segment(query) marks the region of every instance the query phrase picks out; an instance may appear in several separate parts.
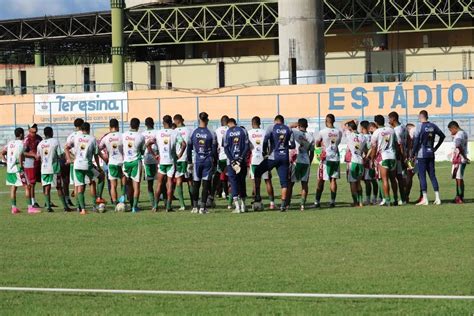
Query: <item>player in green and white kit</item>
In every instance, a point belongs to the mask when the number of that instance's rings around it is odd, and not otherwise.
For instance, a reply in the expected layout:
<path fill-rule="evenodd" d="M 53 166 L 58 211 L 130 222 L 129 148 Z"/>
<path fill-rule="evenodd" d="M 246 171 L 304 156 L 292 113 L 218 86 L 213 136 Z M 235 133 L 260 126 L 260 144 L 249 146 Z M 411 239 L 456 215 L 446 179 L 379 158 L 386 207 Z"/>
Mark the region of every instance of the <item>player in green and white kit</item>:
<path fill-rule="evenodd" d="M 40 210 L 32 205 L 32 201 L 30 195 L 30 191 L 28 181 L 23 169 L 24 153 L 25 149 L 23 141 L 24 139 L 24 130 L 21 128 L 16 128 L 14 132 L 15 136 L 15 140 L 8 142 L 2 152 L 2 157 L 7 163 L 6 185 L 11 187 L 10 195 L 11 199 L 11 213 L 16 214 L 21 213 L 16 203 L 16 193 L 18 187 L 23 186 L 25 190 L 25 195 L 28 207 L 28 213 L 32 214 L 41 212 Z"/>
<path fill-rule="evenodd" d="M 155 192 L 155 204 L 153 207 L 153 211 L 158 211 L 159 198 L 161 195 L 161 189 L 165 178 L 167 179 L 166 185 L 167 191 L 166 212 L 172 211 L 171 205 L 173 198 L 173 179 L 175 172 L 175 164 L 177 159 L 181 158 L 186 148 L 186 144 L 179 133 L 172 129 L 172 117 L 166 114 L 163 118 L 163 129 L 156 131 L 150 142 L 149 140 L 146 145 L 149 151 L 153 151 L 152 146 L 157 144 L 158 152 L 156 158 L 159 162 L 158 178 L 156 191 Z M 181 150 L 180 153 L 176 154 L 176 146 L 179 142 Z"/>
<path fill-rule="evenodd" d="M 37 159 L 41 159 L 41 180 L 46 201 L 46 207 L 48 212 L 52 212 L 54 211 L 51 206 L 51 190 L 52 186 L 56 186 L 58 194 L 65 212 L 69 212 L 70 210 L 67 204 L 62 188 L 62 183 L 60 173 L 61 169 L 59 159 L 63 153 L 58 140 L 53 137 L 53 129 L 50 127 L 44 127 L 44 134 L 45 138 L 40 142 L 37 148 Z"/>
<path fill-rule="evenodd" d="M 155 154 L 146 148 L 143 157 L 144 175 L 145 179 L 147 182 L 147 191 L 152 208 L 155 204 L 154 189 L 153 187 L 157 174 L 158 162 L 155 158 Z M 153 118 L 147 117 L 145 121 L 146 130 L 142 132 L 146 144 L 154 137 L 155 131 L 154 127 L 155 125 Z M 153 151 L 156 151 L 157 149 L 156 145 L 152 146 Z"/>
<path fill-rule="evenodd" d="M 365 173 L 364 162 L 364 158 L 368 150 L 367 146 L 366 137 L 362 134 L 358 133 L 357 128 L 357 124 L 354 120 L 350 120 L 344 123 L 344 134 L 347 144 L 347 149 L 350 154 L 350 160 L 347 165 L 347 178 L 350 185 L 351 193 L 353 200 L 353 206 L 363 207 L 363 193 L 361 183 Z"/>
<path fill-rule="evenodd" d="M 122 134 L 123 150 L 124 157 L 123 172 L 127 180 L 128 187 L 133 188 L 132 211 L 134 213 L 138 212 L 138 204 L 140 193 L 140 188 L 142 172 L 142 160 L 145 147 L 145 140 L 143 135 L 138 131 L 140 126 L 140 121 L 137 117 L 130 120 L 130 130 Z M 125 198 L 123 195 L 118 202 L 125 202 Z"/>
<path fill-rule="evenodd" d="M 123 146 L 122 133 L 119 132 L 119 123 L 117 119 L 111 119 L 109 123 L 110 132 L 103 136 L 99 145 L 99 154 L 104 161 L 108 164 L 108 178 L 110 182 L 110 191 L 112 202 L 114 205 L 118 204 L 118 196 L 117 192 L 118 182 L 120 181 L 122 188 L 122 192 L 121 196 L 125 196 L 125 180 L 122 169 L 123 165 Z M 105 150 L 107 154 L 106 156 L 101 153 Z"/>
<path fill-rule="evenodd" d="M 74 164 L 73 164 L 75 156 L 75 152 L 74 148 L 69 149 L 71 161 L 65 163 L 70 165 L 69 166 L 70 170 L 69 175 L 69 179 L 70 179 L 69 183 L 74 186 L 73 191 L 73 193 L 76 199 L 76 205 L 79 210 L 79 205 L 78 196 L 74 182 Z M 82 134 L 81 129 L 81 127 L 84 122 L 85 121 L 81 118 L 76 118 L 74 121 L 74 132 L 73 132 L 68 136 L 66 140 L 66 144 L 71 143 L 73 143 L 75 137 L 78 135 Z"/>
<path fill-rule="evenodd" d="M 297 124 L 291 124 L 290 126 L 293 132 L 293 136 L 295 140 L 296 146 L 294 150 L 297 158 L 293 161 L 290 160 L 290 184 L 287 199 L 287 208 L 290 204 L 294 184 L 297 182 L 301 182 L 302 187 L 300 209 L 304 211 L 308 192 L 308 185 L 310 173 L 310 168 L 314 157 L 315 141 L 313 135 L 307 131 L 308 125 L 308 121 L 303 118 L 298 120 Z"/>
<path fill-rule="evenodd" d="M 74 167 L 74 183 L 77 192 L 80 211 L 81 216 L 87 214 L 84 195 L 85 187 L 88 180 L 91 184 L 93 197 L 95 200 L 95 178 L 96 176 L 93 171 L 93 160 L 95 160 L 99 172 L 102 172 L 99 161 L 98 150 L 96 138 L 90 135 L 90 124 L 86 122 L 81 126 L 82 134 L 76 135 L 73 140 L 67 143 L 65 152 L 68 162 L 71 162 L 71 155 L 70 151 L 73 147 L 75 152 Z"/>
<path fill-rule="evenodd" d="M 177 159 L 175 176 L 176 182 L 176 190 L 178 197 L 180 205 L 180 210 L 184 211 L 185 207 L 183 185 L 183 181 L 187 181 L 188 183 L 189 196 L 192 197 L 192 192 L 191 192 L 193 184 L 191 175 L 188 171 L 187 154 L 187 150 L 185 150 L 181 158 Z M 192 129 L 184 125 L 184 121 L 183 117 L 179 113 L 173 117 L 173 120 L 176 125 L 175 131 L 181 135 L 181 137 L 187 146 L 190 141 L 190 138 L 192 133 Z M 176 148 L 176 153 L 181 152 L 181 143 L 177 143 Z"/>
<path fill-rule="evenodd" d="M 210 193 L 208 197 L 207 206 L 209 208 L 215 207 L 215 201 L 214 203 L 215 194 L 218 188 L 222 189 L 224 199 L 228 193 L 228 182 L 226 179 L 225 181 L 221 180 L 221 174 L 226 173 L 227 163 L 227 157 L 224 150 L 224 139 L 228 129 L 229 116 L 225 115 L 221 117 L 221 126 L 216 129 L 215 132 L 217 137 L 218 153 L 218 158 L 217 167 L 212 180 L 211 186 Z"/>

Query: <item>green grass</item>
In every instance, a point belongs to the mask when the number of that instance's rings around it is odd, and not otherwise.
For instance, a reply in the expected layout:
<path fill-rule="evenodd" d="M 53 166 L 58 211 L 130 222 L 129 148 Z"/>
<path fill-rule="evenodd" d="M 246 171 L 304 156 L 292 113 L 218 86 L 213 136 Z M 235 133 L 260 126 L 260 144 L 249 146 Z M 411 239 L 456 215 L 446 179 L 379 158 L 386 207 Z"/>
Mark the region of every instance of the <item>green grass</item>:
<path fill-rule="evenodd" d="M 281 212 L 266 212 L 235 215 L 221 208 L 205 216 L 181 212 L 171 214 L 144 212 L 137 214 L 113 212 L 83 216 L 62 213 L 12 216 L 9 212 L 8 194 L 0 194 L 0 286 L 174 290 L 395 294 L 425 294 L 474 295 L 474 206 L 445 204 L 439 207 L 422 207 L 409 206 L 394 208 L 369 207 L 361 208 L 339 207 L 335 209 Z M 0 292 L 0 314 L 277 314 L 404 314 L 473 315 L 474 301 L 449 301 L 407 300 L 251 298 L 69 294 L 10 292 Z M 455 195 L 447 164 L 440 164 L 438 171 L 442 197 L 448 200 Z M 351 200 L 345 180 L 340 180 L 338 201 L 346 206 Z M 467 176 L 467 198 L 472 200 L 474 180 Z M 4 170 L 0 180 L 4 183 Z"/>

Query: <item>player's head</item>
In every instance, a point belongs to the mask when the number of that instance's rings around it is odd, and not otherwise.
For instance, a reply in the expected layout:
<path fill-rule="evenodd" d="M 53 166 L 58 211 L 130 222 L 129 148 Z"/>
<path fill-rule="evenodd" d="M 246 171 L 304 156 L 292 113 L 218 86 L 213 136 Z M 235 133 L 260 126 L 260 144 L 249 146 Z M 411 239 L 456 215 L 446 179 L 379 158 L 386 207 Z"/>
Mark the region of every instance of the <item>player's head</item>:
<path fill-rule="evenodd" d="M 277 115 L 274 119 L 274 123 L 277 124 L 284 124 L 284 117 L 281 115 Z"/>
<path fill-rule="evenodd" d="M 384 126 L 385 123 L 385 119 L 383 115 L 376 115 L 374 118 L 374 122 L 376 123 L 378 127 L 380 127 Z"/>
<path fill-rule="evenodd" d="M 369 122 L 366 120 L 364 120 L 359 123 L 361 129 L 361 133 L 367 134 L 369 129 Z"/>
<path fill-rule="evenodd" d="M 229 117 L 227 126 L 230 128 L 237 126 L 237 123 L 235 119 L 234 118 L 230 118 Z"/>
<path fill-rule="evenodd" d="M 354 120 L 347 122 L 346 125 L 349 131 L 352 132 L 356 132 L 357 130 L 357 125 Z"/>
<path fill-rule="evenodd" d="M 308 127 L 308 123 L 307 119 L 303 118 L 300 118 L 298 121 L 298 126 L 300 130 L 302 130 L 306 131 L 306 130 Z"/>
<path fill-rule="evenodd" d="M 140 120 L 137 118 L 132 118 L 130 121 L 130 128 L 133 130 L 138 130 L 140 125 Z"/>
<path fill-rule="evenodd" d="M 173 120 L 177 127 L 179 127 L 183 126 L 184 120 L 184 119 L 181 114 L 176 114 L 175 116 L 174 114 Z"/>
<path fill-rule="evenodd" d="M 171 127 L 173 130 L 177 128 L 177 124 L 175 124 L 174 121 L 171 125 Z"/>
<path fill-rule="evenodd" d="M 396 126 L 399 125 L 399 116 L 397 112 L 393 111 L 391 112 L 390 112 L 388 116 L 389 120 L 389 124 L 392 126 Z"/>
<path fill-rule="evenodd" d="M 47 138 L 52 138 L 53 136 L 53 129 L 50 127 L 48 126 L 44 128 L 43 133 L 44 131 L 44 136 Z"/>
<path fill-rule="evenodd" d="M 326 128 L 327 127 L 332 128 L 334 125 L 335 121 L 335 117 L 334 115 L 330 113 L 329 115 L 328 113 L 325 119 Z"/>
<path fill-rule="evenodd" d="M 428 112 L 425 110 L 423 110 L 419 112 L 419 121 L 422 122 L 427 122 L 428 120 Z"/>
<path fill-rule="evenodd" d="M 38 127 L 36 123 L 32 123 L 32 124 L 28 126 L 28 130 L 30 134 L 35 135 L 36 135 L 38 131 Z"/>
<path fill-rule="evenodd" d="M 375 131 L 375 129 L 376 131 L 378 127 L 376 123 L 375 122 L 371 122 L 369 123 L 369 127 L 368 129 L 370 134 L 374 133 Z"/>
<path fill-rule="evenodd" d="M 90 132 L 90 124 L 88 122 L 84 122 L 81 127 L 81 131 L 86 134 L 89 134 Z"/>
<path fill-rule="evenodd" d="M 173 118 L 169 115 L 166 115 L 162 117 L 163 126 L 166 128 L 171 128 L 172 122 L 173 124 L 172 119 Z"/>
<path fill-rule="evenodd" d="M 19 127 L 15 129 L 14 133 L 16 138 L 22 140 L 24 139 L 24 129 L 20 127 Z"/>
<path fill-rule="evenodd" d="M 76 118 L 74 121 L 74 126 L 76 130 L 80 130 L 82 125 L 83 125 L 84 121 L 82 118 Z"/>
<path fill-rule="evenodd" d="M 147 129 L 154 129 L 154 125 L 155 125 L 153 118 L 149 117 L 148 116 L 145 120 L 145 125 Z"/>
<path fill-rule="evenodd" d="M 260 128 L 261 122 L 261 120 L 259 116 L 254 116 L 252 119 L 251 124 L 252 122 L 252 128 Z"/>
<path fill-rule="evenodd" d="M 113 118 L 111 119 L 110 119 L 109 123 L 109 127 L 111 131 L 118 131 L 119 129 L 119 123 L 117 119 Z"/>
<path fill-rule="evenodd" d="M 456 134 L 460 129 L 460 127 L 457 121 L 452 121 L 448 124 L 448 128 L 451 133 L 451 135 L 456 135 Z"/>
<path fill-rule="evenodd" d="M 199 115 L 199 119 L 200 125 L 207 126 L 207 125 L 209 121 L 209 117 L 207 113 L 205 112 L 201 112 Z"/>
<path fill-rule="evenodd" d="M 221 121 L 221 126 L 227 126 L 229 121 L 229 116 L 225 115 L 224 114 L 221 118 L 220 123 Z"/>

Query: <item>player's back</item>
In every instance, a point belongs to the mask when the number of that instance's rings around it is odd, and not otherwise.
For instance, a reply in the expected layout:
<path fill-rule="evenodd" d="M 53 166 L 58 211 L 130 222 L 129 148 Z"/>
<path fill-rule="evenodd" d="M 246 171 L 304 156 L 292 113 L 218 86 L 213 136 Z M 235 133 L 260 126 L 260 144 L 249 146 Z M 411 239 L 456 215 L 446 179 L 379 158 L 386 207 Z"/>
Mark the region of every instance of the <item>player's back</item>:
<path fill-rule="evenodd" d="M 38 146 L 38 152 L 40 156 L 41 160 L 41 174 L 51 174 L 60 172 L 59 158 L 61 151 L 58 139 L 49 138 L 41 141 Z"/>
<path fill-rule="evenodd" d="M 383 160 L 396 159 L 396 137 L 394 129 L 388 126 L 384 126 L 377 129 L 374 133 L 372 137 L 372 143 L 377 142 L 377 150 Z"/>
<path fill-rule="evenodd" d="M 314 137 L 311 132 L 306 131 L 302 131 L 298 129 L 293 129 L 293 136 L 295 140 L 296 144 L 297 153 L 296 162 L 299 163 L 308 164 L 310 163 L 309 152 L 314 149 L 314 141 L 315 143 Z"/>
<path fill-rule="evenodd" d="M 136 131 L 127 131 L 122 134 L 123 149 L 124 159 L 125 162 L 130 162 L 140 160 L 142 156 L 144 149 L 144 136 L 140 133 Z"/>
<path fill-rule="evenodd" d="M 289 155 L 290 143 L 292 135 L 291 129 L 287 126 L 283 124 L 275 124 L 271 130 L 269 136 L 267 133 L 266 139 L 270 140 L 270 144 L 272 149 L 269 159 L 280 160 L 289 160 Z M 264 140 L 264 147 L 266 144 Z"/>
<path fill-rule="evenodd" d="M 123 137 L 122 133 L 118 132 L 110 132 L 102 138 L 101 143 L 101 147 L 105 147 L 108 155 L 109 161 L 108 163 L 112 165 L 121 165 L 123 162 Z"/>
<path fill-rule="evenodd" d="M 229 128 L 226 126 L 219 126 L 215 131 L 217 139 L 218 148 L 219 154 L 219 160 L 224 160 L 226 159 L 226 155 L 224 151 L 224 139 L 226 136 L 226 132 L 227 132 Z"/>
<path fill-rule="evenodd" d="M 317 140 L 321 142 L 325 155 L 325 159 L 329 161 L 340 161 L 339 145 L 341 142 L 342 136 L 342 132 L 335 128 L 329 128 L 327 127 L 319 132 L 319 135 Z"/>
<path fill-rule="evenodd" d="M 197 163 L 202 163 L 212 161 L 213 157 L 213 151 L 215 146 L 217 145 L 215 133 L 208 128 L 197 127 L 193 132 L 191 138 L 194 156 L 194 161 Z"/>
<path fill-rule="evenodd" d="M 16 173 L 20 171 L 20 163 L 21 155 L 23 154 L 24 150 L 24 142 L 20 140 L 13 140 L 8 142 L 6 147 L 7 153 L 7 173 Z"/>
<path fill-rule="evenodd" d="M 75 136 L 74 141 L 74 146 L 76 155 L 74 163 L 74 168 L 80 170 L 86 170 L 92 167 L 92 160 L 94 155 L 97 151 L 97 143 L 96 139 L 91 135 L 82 133 Z"/>

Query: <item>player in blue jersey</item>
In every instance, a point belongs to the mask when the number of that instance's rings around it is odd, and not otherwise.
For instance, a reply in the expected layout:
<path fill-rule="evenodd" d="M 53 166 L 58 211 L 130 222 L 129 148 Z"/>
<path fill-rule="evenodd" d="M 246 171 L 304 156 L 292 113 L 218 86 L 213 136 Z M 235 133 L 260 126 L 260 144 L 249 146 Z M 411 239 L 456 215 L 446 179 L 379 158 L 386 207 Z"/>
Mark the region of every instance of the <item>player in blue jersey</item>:
<path fill-rule="evenodd" d="M 246 130 L 236 124 L 236 120 L 231 117 L 228 121 L 228 130 L 226 131 L 223 144 L 227 160 L 227 172 L 231 186 L 231 193 L 233 201 L 235 205 L 235 209 L 234 213 L 244 213 L 246 210 L 245 202 L 246 196 L 246 183 L 247 167 L 246 160 L 249 150 L 249 139 Z"/>
<path fill-rule="evenodd" d="M 289 150 L 296 147 L 292 132 L 292 131 L 288 126 L 284 125 L 284 117 L 281 115 L 277 115 L 274 120 L 274 124 L 271 128 L 267 130 L 264 140 L 263 151 L 270 154 L 269 156 L 261 162 L 255 170 L 255 200 L 254 207 L 258 208 L 260 202 L 261 205 L 260 186 L 261 178 L 264 173 L 273 169 L 276 168 L 280 180 L 282 199 L 280 211 L 286 211 L 287 191 L 289 183 Z"/>
<path fill-rule="evenodd" d="M 434 205 L 440 205 L 441 201 L 439 193 L 439 185 L 436 177 L 435 168 L 435 153 L 441 145 L 445 138 L 445 134 L 441 131 L 437 125 L 428 121 L 428 111 L 422 110 L 419 114 L 419 123 L 416 128 L 414 138 L 412 157 L 416 159 L 423 198 L 421 200 L 417 205 L 429 205 L 427 193 L 427 184 L 426 173 L 428 173 L 435 192 L 435 198 Z M 435 139 L 437 135 L 439 138 L 437 143 L 435 146 Z"/>
<path fill-rule="evenodd" d="M 208 197 L 212 178 L 217 158 L 217 138 L 215 132 L 211 131 L 208 127 L 209 118 L 207 113 L 201 112 L 199 115 L 199 127 L 193 131 L 188 148 L 188 159 L 189 167 L 192 171 L 193 177 L 193 213 L 207 214 L 206 204 Z M 202 185 L 201 205 L 198 211 L 198 202 L 201 185 Z"/>

